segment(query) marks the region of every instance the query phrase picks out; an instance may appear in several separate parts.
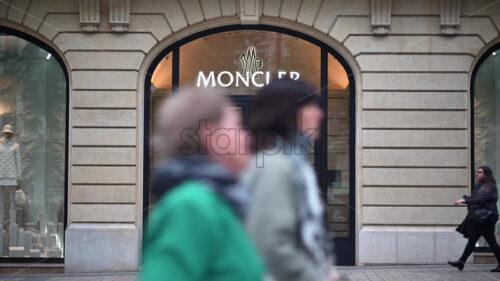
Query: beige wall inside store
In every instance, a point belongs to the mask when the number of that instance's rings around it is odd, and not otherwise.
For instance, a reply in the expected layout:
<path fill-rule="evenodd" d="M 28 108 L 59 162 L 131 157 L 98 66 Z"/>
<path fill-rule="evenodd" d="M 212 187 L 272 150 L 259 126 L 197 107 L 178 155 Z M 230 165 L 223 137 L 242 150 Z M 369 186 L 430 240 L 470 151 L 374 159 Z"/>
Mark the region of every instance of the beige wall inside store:
<path fill-rule="evenodd" d="M 259 23 L 285 27 L 311 35 L 332 46 L 346 59 L 355 73 L 356 87 L 356 145 L 357 263 L 433 263 L 453 258 L 449 249 L 461 241 L 452 229 L 464 216 L 466 209 L 452 206 L 454 199 L 469 191 L 470 183 L 470 77 L 473 63 L 486 48 L 499 40 L 500 18 L 500 4 L 490 0 L 461 0 L 461 22 L 458 34 L 444 37 L 440 32 L 439 1 L 431 0 L 414 1 L 392 0 L 392 27 L 386 36 L 372 34 L 369 0 L 261 0 Z M 67 65 L 70 76 L 70 131 L 68 224 L 97 225 L 106 230 L 106 225 L 118 223 L 136 230 L 139 238 L 142 221 L 143 127 L 143 92 L 145 73 L 154 57 L 170 44 L 191 34 L 213 27 L 240 23 L 239 10 L 240 0 L 170 0 L 164 1 L 132 0 L 129 31 L 124 33 L 113 33 L 109 24 L 107 1 L 101 1 L 100 24 L 97 33 L 81 32 L 78 0 L 13 0 L 0 3 L 0 24 L 24 31 L 48 43 L 60 52 Z"/>

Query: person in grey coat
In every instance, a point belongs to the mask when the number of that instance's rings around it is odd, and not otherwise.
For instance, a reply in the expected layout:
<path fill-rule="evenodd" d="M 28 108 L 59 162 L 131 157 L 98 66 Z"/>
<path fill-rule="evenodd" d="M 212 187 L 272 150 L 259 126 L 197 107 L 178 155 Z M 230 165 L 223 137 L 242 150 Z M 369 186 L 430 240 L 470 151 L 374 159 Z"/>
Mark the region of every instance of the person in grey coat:
<path fill-rule="evenodd" d="M 339 280 L 337 272 L 333 267 L 333 241 L 328 237 L 325 227 L 325 209 L 321 200 L 315 172 L 309 161 L 309 154 L 314 143 L 319 137 L 320 128 L 324 115 L 317 101 L 317 91 L 310 85 L 304 82 L 287 79 L 279 79 L 262 88 L 255 97 L 249 122 L 250 128 L 254 133 L 256 156 L 252 166 L 244 177 L 244 181 L 252 192 L 253 200 L 246 222 L 247 229 L 264 260 L 273 278 L 278 281 L 326 281 Z"/>

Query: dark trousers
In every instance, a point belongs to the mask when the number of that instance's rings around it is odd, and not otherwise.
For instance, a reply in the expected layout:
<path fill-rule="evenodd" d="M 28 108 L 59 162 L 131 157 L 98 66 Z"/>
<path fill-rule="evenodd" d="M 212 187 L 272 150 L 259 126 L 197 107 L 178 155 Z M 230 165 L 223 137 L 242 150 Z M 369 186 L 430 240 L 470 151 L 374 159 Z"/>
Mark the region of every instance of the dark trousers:
<path fill-rule="evenodd" d="M 467 244 L 462 255 L 459 260 L 465 263 L 467 259 L 473 251 L 476 243 L 482 235 L 486 241 L 489 245 L 493 252 L 496 258 L 498 263 L 500 264 L 500 247 L 496 241 L 495 232 L 495 227 L 498 217 L 495 219 L 491 219 L 484 223 L 475 223 L 474 225 L 475 231 L 472 231 Z"/>

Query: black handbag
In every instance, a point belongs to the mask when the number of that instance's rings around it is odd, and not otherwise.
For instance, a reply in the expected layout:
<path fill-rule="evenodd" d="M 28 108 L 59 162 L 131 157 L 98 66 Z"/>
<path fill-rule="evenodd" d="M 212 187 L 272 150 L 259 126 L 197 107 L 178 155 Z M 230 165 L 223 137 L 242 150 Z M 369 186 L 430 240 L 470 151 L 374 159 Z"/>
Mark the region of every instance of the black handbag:
<path fill-rule="evenodd" d="M 482 223 L 486 222 L 491 213 L 491 210 L 479 207 L 475 207 L 477 208 L 473 208 L 469 214 L 472 220 L 478 222 Z"/>

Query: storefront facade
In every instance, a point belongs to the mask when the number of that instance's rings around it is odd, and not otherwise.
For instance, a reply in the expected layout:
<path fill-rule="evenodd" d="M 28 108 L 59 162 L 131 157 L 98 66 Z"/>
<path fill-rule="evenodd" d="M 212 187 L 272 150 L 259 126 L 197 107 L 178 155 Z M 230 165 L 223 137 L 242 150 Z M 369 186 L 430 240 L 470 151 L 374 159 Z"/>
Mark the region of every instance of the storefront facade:
<path fill-rule="evenodd" d="M 18 242 L 4 247 L 2 261 L 28 262 L 37 260 L 63 263 L 67 272 L 134 271 L 139 267 L 144 220 L 153 202 L 149 190 L 151 169 L 157 156 L 154 144 L 155 105 L 172 93 L 172 89 L 185 86 L 218 86 L 226 88 L 236 106 L 246 115 L 253 93 L 273 77 L 285 76 L 307 80 L 317 87 L 328 118 L 322 130 L 323 136 L 311 155 L 329 211 L 328 228 L 336 234 L 337 254 L 342 264 L 382 264 L 441 263 L 459 256 L 465 241 L 454 229 L 466 213 L 465 207 L 453 207 L 454 200 L 470 192 L 474 168 L 487 163 L 497 170 L 496 139 L 496 101 L 500 92 L 500 58 L 495 52 L 500 46 L 500 4 L 487 0 L 398 1 L 376 0 L 341 1 L 327 0 L 175 0 L 162 1 L 90 0 L 12 1 L 0 4 L 0 83 L 1 125 L 13 124 L 21 161 L 20 187 L 28 198 L 15 227 L 4 221 L 4 237 L 33 235 L 32 244 Z M 4 217 L 10 216 L 7 203 Z"/>

